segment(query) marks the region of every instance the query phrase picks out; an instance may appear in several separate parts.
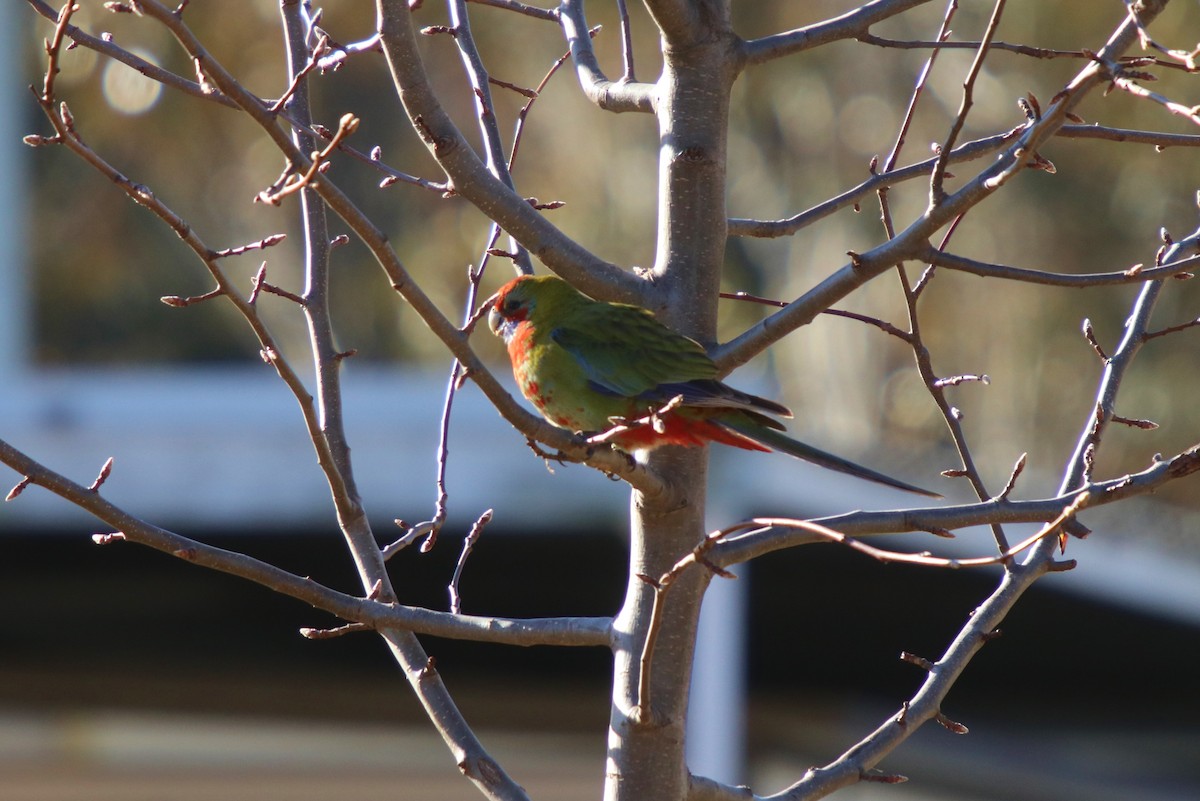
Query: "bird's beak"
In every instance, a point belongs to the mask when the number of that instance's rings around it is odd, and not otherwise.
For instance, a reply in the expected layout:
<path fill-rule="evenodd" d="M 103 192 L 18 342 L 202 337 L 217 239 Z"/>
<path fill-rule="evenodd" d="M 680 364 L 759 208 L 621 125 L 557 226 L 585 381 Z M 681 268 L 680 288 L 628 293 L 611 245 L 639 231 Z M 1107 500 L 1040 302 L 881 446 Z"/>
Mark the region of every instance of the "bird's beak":
<path fill-rule="evenodd" d="M 493 305 L 488 314 L 488 325 L 493 334 L 498 336 L 502 336 L 502 329 L 504 325 L 504 320 Z"/>

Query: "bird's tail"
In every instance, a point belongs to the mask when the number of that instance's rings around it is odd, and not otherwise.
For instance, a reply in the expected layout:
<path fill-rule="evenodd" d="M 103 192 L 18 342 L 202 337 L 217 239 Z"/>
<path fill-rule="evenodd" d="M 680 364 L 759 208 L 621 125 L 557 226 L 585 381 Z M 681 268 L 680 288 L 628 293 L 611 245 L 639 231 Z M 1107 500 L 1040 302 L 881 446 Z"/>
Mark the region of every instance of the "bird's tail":
<path fill-rule="evenodd" d="M 822 467 L 898 489 L 933 498 L 942 498 L 940 494 L 909 484 L 794 439 L 779 431 L 764 427 L 752 420 L 723 419 L 719 421 L 713 420 L 714 424 L 754 443 L 781 452 Z"/>

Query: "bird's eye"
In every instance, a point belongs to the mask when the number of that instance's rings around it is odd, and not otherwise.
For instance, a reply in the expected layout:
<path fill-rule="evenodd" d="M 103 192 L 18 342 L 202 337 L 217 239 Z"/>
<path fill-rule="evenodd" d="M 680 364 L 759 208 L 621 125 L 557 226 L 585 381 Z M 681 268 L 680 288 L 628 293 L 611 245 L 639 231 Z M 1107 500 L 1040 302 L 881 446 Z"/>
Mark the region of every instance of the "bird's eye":
<path fill-rule="evenodd" d="M 520 307 L 520 301 L 515 298 L 507 298 L 502 305 L 502 313 L 507 316 L 510 316 L 516 313 Z"/>

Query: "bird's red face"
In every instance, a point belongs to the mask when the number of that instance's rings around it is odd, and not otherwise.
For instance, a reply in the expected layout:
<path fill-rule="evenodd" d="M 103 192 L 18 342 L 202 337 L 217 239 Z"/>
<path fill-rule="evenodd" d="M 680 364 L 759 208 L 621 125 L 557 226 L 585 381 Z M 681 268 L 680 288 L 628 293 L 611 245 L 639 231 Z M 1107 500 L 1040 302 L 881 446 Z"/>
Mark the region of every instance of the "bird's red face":
<path fill-rule="evenodd" d="M 511 341 L 519 324 L 527 319 L 534 300 L 523 290 L 524 277 L 517 277 L 498 290 L 488 315 L 489 327 L 494 334 L 501 337 L 507 342 Z"/>

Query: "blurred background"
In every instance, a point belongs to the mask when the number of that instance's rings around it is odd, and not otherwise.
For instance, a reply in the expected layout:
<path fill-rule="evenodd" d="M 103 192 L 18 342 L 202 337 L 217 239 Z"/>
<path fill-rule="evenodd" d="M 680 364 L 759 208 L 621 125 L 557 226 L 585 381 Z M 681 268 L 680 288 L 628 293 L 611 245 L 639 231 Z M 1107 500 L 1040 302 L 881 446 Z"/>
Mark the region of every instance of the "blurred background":
<path fill-rule="evenodd" d="M 0 510 L 0 798 L 329 798 L 350 789 L 415 799 L 474 798 L 383 648 L 368 635 L 309 643 L 296 630 L 336 621 L 255 587 L 130 545 L 94 546 L 97 524 L 36 487 Z M 173 310 L 157 299 L 206 292 L 210 281 L 169 230 L 63 149 L 23 147 L 20 136 L 48 130 L 25 86 L 39 83 L 49 25 L 21 3 L 0 7 L 0 166 L 11 185 L 0 234 L 0 436 L 78 482 L 90 482 L 108 456 L 116 461 L 104 495 L 150 521 L 204 541 L 249 553 L 349 592 L 358 586 L 297 410 L 236 314 L 218 302 Z M 952 693 L 944 712 L 972 729 L 966 738 L 927 726 L 883 765 L 914 780 L 901 788 L 862 785 L 839 799 L 1181 799 L 1195 797 L 1194 758 L 1200 751 L 1200 560 L 1197 483 L 1184 480 L 1151 498 L 1085 516 L 1095 535 L 1069 546 L 1079 570 L 1046 578 L 1024 599 Z M 903 650 L 935 658 L 996 581 L 995 573 L 889 567 L 826 545 L 770 555 L 715 588 L 707 604 L 691 759 L 697 771 L 771 792 L 840 753 L 897 710 L 924 677 L 896 657 Z M 626 491 L 583 467 L 543 465 L 468 383 L 456 402 L 450 441 L 450 525 L 432 554 L 401 553 L 391 571 L 405 602 L 446 608 L 446 587 L 470 522 L 489 506 L 497 512 L 461 579 L 465 612 L 506 615 L 611 614 L 624 593 Z M 1085 316 L 1111 350 L 1136 288 L 1065 290 L 1000 283 L 941 271 L 923 299 L 925 337 L 940 373 L 988 373 L 990 386 L 966 385 L 953 393 L 987 482 L 998 491 L 1021 452 L 1030 464 L 1013 497 L 1049 496 L 1091 407 L 1100 364 L 1078 331 Z M 285 244 L 224 263 L 245 289 L 264 258 L 271 282 L 299 292 L 301 240 L 291 203 L 275 208 L 250 201 L 279 175 L 283 162 L 255 128 L 229 111 L 159 87 L 79 47 L 65 53 L 59 87 L 88 143 L 134 180 L 147 185 L 218 249 L 287 232 Z M 729 210 L 736 217 L 784 218 L 858 184 L 889 150 L 925 53 L 844 42 L 747 71 L 734 94 Z M 1058 173 L 1030 172 L 971 214 L 954 234 L 952 250 L 975 258 L 1072 274 L 1152 264 L 1162 227 L 1181 237 L 1195 227 L 1198 162 L 1193 150 L 1061 139 L 1043 151 Z M 353 242 L 336 251 L 333 302 L 340 346 L 359 351 L 345 368 L 347 417 L 358 479 L 381 542 L 433 513 L 437 430 L 449 365 L 440 346 L 389 288 L 365 250 Z M 732 377 L 803 411 L 793 427 L 807 440 L 925 485 L 956 461 L 904 345 L 856 321 L 822 317 Z M 596 798 L 602 777 L 609 666 L 606 652 L 503 648 L 435 640 L 426 643 L 469 720 L 534 798 Z M 605 115 L 581 99 L 569 67 L 553 78 L 532 108 L 513 175 L 522 194 L 567 202 L 551 219 L 603 258 L 629 267 L 653 261 L 656 125 L 647 115 Z M 346 158 L 334 175 L 387 232 L 401 258 L 451 318 L 462 316 L 468 264 L 479 264 L 488 223 L 464 201 L 400 183 L 379 189 L 380 172 Z M 1118 476 L 1199 440 L 1200 332 L 1155 340 L 1122 390 L 1121 414 L 1159 422 L 1158 430 L 1112 429 L 1096 474 Z M 714 451 L 710 527 L 762 513 L 810 516 L 907 500 L 778 457 Z M 884 237 L 870 197 L 789 238 L 730 241 L 726 288 L 790 300 Z M 319 119 L 331 126 L 348 110 L 364 120 L 353 144 L 414 175 L 441 178 L 392 98 L 381 55 L 366 53 L 314 81 Z M 188 22 L 250 90 L 271 98 L 286 87 L 276 2 L 257 0 L 221 10 L 189 6 Z M 981 76 L 964 140 L 1021 125 L 1017 99 L 1032 93 L 1045 106 L 1081 64 L 994 52 Z M 472 5 L 473 28 L 494 78 L 533 87 L 565 49 L 555 25 Z M 1125 13 L 1123 2 L 1050 4 L 1010 1 L 999 39 L 1046 48 L 1099 48 Z M 972 50 L 943 52 L 919 107 L 900 164 L 926 159 L 957 109 Z M 77 23 L 183 75 L 193 71 L 163 30 L 84 0 Z M 735 3 L 738 31 L 750 38 L 848 12 L 856 2 Z M 1199 133 L 1157 105 L 1116 92 L 1091 98 L 1080 113 L 1102 125 Z M 466 133 L 475 135 L 472 101 L 452 39 L 436 35 L 423 42 L 429 73 Z M 261 307 L 295 366 L 305 365 L 306 327 L 287 300 L 263 297 Z M 901 292 L 886 276 L 855 294 L 842 308 L 904 324 Z M 1197 4 L 1175 2 L 1152 31 L 1171 47 L 1200 40 Z M 945 6 L 935 2 L 873 31 L 897 39 L 933 39 Z M 956 541 L 898 537 L 895 546 L 959 556 L 988 554 L 990 534 L 964 531 Z M 369 35 L 374 16 L 353 3 L 327 8 L 322 25 L 344 43 Z M 1155 320 L 1166 327 L 1197 316 L 1196 282 L 1172 282 Z M 595 4 L 596 47 L 611 76 L 619 74 L 618 27 L 609 4 Z M 639 6 L 632 7 L 639 79 L 657 75 L 656 38 Z M 1159 68 L 1154 89 L 1186 105 L 1197 102 L 1194 76 Z M 979 36 L 993 4 L 964 1 L 952 27 L 961 41 Z M 901 226 L 925 208 L 927 187 L 917 180 L 890 193 Z M 731 337 L 765 313 L 762 307 L 725 301 L 722 336 Z M 495 88 L 496 112 L 506 133 L 527 98 Z M 506 373 L 499 343 L 479 333 L 473 344 Z M 486 292 L 511 275 L 504 263 L 491 264 Z M 422 24 L 446 23 L 440 4 L 426 3 Z M 966 180 L 985 162 L 954 167 Z"/>

